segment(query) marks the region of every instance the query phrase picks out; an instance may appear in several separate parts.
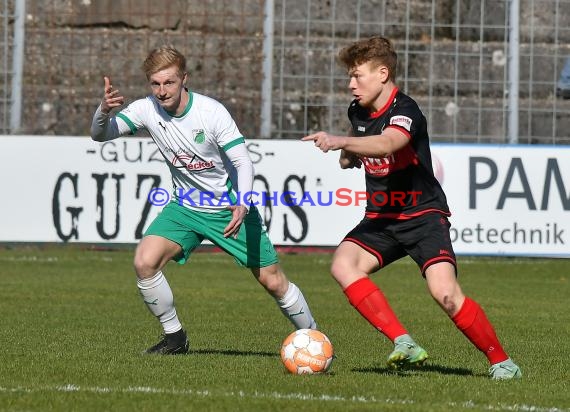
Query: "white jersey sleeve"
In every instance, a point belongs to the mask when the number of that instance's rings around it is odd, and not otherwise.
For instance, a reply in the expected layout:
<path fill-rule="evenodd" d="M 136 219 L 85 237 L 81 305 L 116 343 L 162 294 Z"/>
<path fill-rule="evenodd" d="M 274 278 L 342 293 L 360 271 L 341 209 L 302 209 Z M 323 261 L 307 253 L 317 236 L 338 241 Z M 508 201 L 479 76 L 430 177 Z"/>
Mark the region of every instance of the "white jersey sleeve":
<path fill-rule="evenodd" d="M 130 104 L 124 109 L 119 112 L 116 116 L 117 122 L 123 130 L 128 130 L 131 134 L 135 134 L 137 130 L 142 129 L 146 127 L 146 123 L 145 123 L 147 110 L 146 106 L 148 105 L 146 99 L 139 99 Z"/>
<path fill-rule="evenodd" d="M 252 162 L 245 144 L 241 143 L 242 144 L 236 144 L 226 151 L 226 154 L 231 162 L 237 173 L 237 186 L 241 194 L 240 198 L 243 205 L 249 210 L 251 203 L 251 194 L 253 187 L 253 183 L 254 171 Z"/>
<path fill-rule="evenodd" d="M 117 122 L 117 118 L 108 114 L 103 113 L 100 104 L 93 117 L 91 128 L 91 136 L 94 141 L 105 141 L 114 139 L 133 131 L 126 122 Z"/>
<path fill-rule="evenodd" d="M 221 104 L 217 104 L 215 112 L 212 118 L 215 123 L 213 127 L 217 143 L 225 152 L 235 144 L 243 142 L 243 137 L 238 128 L 235 122 L 226 108 Z M 238 142 L 236 139 L 242 139 Z"/>

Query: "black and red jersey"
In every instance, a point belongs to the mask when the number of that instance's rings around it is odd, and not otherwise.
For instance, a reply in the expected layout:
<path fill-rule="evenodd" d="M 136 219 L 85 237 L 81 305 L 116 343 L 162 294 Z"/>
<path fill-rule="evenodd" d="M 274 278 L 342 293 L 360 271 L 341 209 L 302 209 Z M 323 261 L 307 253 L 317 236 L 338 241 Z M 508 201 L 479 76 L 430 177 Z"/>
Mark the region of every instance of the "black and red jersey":
<path fill-rule="evenodd" d="M 437 212 L 450 215 L 445 195 L 433 172 L 426 119 L 414 100 L 395 88 L 387 104 L 377 111 L 373 113 L 359 105 L 358 101 L 354 100 L 348 110 L 348 116 L 355 136 L 380 135 L 385 128 L 392 127 L 398 129 L 409 137 L 409 144 L 387 157 L 381 158 L 359 157 L 365 169 L 367 198 L 366 217 L 373 218 L 408 219 L 430 212 Z"/>

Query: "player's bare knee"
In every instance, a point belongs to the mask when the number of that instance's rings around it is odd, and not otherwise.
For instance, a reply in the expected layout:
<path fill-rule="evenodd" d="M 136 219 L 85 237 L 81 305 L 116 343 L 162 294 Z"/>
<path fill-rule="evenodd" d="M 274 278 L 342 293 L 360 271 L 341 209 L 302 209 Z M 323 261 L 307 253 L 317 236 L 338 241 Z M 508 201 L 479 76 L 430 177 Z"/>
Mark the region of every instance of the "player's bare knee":
<path fill-rule="evenodd" d="M 273 277 L 268 277 L 263 283 L 263 285 L 268 292 L 272 295 L 276 297 L 282 297 L 287 291 L 286 287 L 281 279 Z"/>
<path fill-rule="evenodd" d="M 348 274 L 350 272 L 351 268 L 350 266 L 346 264 L 347 263 L 340 259 L 334 259 L 331 265 L 330 269 L 330 273 L 334 279 L 338 281 Z"/>
<path fill-rule="evenodd" d="M 287 292 L 289 281 L 284 273 L 278 265 L 272 265 L 267 267 L 260 269 L 257 278 L 260 284 L 271 294 L 279 297 L 283 295 Z"/>
<path fill-rule="evenodd" d="M 450 317 L 455 315 L 459 310 L 459 297 L 455 293 L 448 291 L 442 291 L 438 292 L 432 293 L 432 296 L 438 304 L 446 313 Z"/>
<path fill-rule="evenodd" d="M 136 251 L 133 263 L 134 269 L 138 277 L 142 279 L 151 277 L 155 275 L 160 269 L 159 265 L 151 259 L 147 258 L 149 257 L 142 252 Z"/>

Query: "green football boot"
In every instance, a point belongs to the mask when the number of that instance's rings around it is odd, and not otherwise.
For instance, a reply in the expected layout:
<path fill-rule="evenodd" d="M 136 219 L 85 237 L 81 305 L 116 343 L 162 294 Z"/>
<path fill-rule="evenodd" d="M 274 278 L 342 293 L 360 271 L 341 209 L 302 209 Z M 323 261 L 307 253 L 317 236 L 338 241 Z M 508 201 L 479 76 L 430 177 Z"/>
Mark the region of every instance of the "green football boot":
<path fill-rule="evenodd" d="M 387 363 L 388 367 L 394 370 L 400 370 L 412 368 L 421 368 L 428 357 L 427 352 L 421 347 L 414 342 L 399 341 L 401 342 L 396 343 L 393 352 L 388 357 Z"/>
<path fill-rule="evenodd" d="M 494 380 L 499 380 L 518 379 L 522 378 L 522 373 L 519 367 L 509 358 L 507 360 L 497 363 L 491 366 L 489 370 L 489 376 Z"/>

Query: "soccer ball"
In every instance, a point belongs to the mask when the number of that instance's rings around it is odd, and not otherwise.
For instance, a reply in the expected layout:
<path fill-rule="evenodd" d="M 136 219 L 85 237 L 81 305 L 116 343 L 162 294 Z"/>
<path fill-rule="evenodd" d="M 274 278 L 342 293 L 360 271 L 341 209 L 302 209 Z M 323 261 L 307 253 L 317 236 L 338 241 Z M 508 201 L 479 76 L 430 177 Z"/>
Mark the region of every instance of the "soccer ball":
<path fill-rule="evenodd" d="M 326 372 L 332 364 L 334 352 L 332 344 L 328 337 L 318 330 L 306 329 L 299 329 L 292 333 L 283 341 L 280 353 L 283 364 L 290 373 L 299 375 L 304 374 L 316 374 Z"/>

